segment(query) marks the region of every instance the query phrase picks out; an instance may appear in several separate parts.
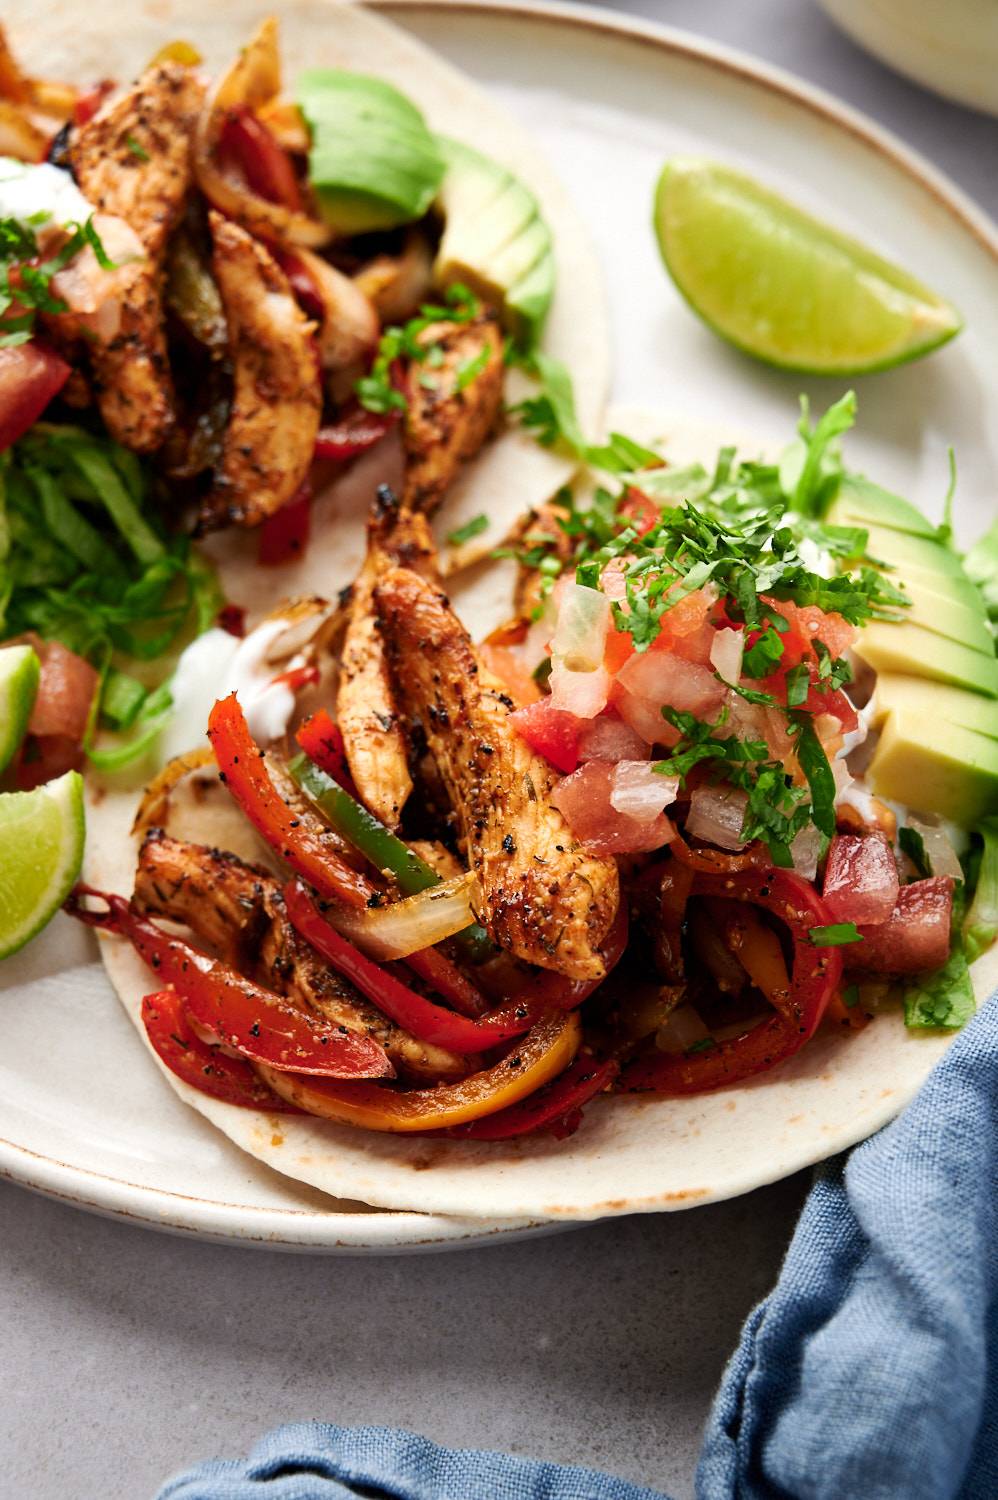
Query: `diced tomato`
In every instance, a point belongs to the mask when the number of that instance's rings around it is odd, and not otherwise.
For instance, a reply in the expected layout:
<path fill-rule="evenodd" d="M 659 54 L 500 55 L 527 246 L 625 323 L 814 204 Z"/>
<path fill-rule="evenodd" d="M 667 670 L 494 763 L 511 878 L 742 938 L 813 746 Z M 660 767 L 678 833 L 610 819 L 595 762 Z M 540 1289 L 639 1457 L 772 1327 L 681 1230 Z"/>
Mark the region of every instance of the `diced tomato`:
<path fill-rule="evenodd" d="M 616 764 L 591 760 L 557 784 L 550 799 L 562 813 L 574 836 L 604 855 L 645 852 L 660 848 L 673 839 L 675 831 L 669 819 L 661 812 L 646 820 L 620 813 L 612 804 Z M 664 790 L 667 796 L 666 778 L 662 778 Z"/>
<path fill-rule="evenodd" d="M 715 631 L 711 624 L 710 615 L 713 605 L 713 595 L 706 590 L 694 590 L 661 615 L 661 631 L 650 649 L 654 652 L 665 651 L 689 661 L 703 665 L 708 664 Z"/>
<path fill-rule="evenodd" d="M 240 639 L 244 637 L 246 632 L 246 609 L 234 604 L 226 604 L 219 612 L 215 622 L 219 628 Z"/>
<path fill-rule="evenodd" d="M 598 760 L 612 762 L 627 760 L 646 760 L 650 754 L 649 745 L 631 726 L 611 711 L 607 711 L 594 719 L 586 722 L 578 742 L 578 755 L 580 761 Z"/>
<path fill-rule="evenodd" d="M 893 850 L 885 837 L 875 834 L 863 836 L 839 833 L 832 839 L 824 876 L 823 897 L 832 922 L 852 921 L 858 925 L 877 926 L 888 921 L 894 911 L 899 893 L 899 877 Z"/>
<path fill-rule="evenodd" d="M 355 402 L 343 410 L 336 422 L 320 427 L 314 449 L 316 459 L 343 461 L 356 457 L 378 443 L 395 424 L 400 412 L 372 413 Z"/>
<path fill-rule="evenodd" d="M 657 523 L 660 517 L 660 510 L 652 499 L 634 486 L 628 486 L 618 508 L 618 514 L 632 526 L 639 537 L 646 535 Z"/>
<path fill-rule="evenodd" d="M 29 734 L 42 737 L 65 737 L 80 744 L 86 732 L 100 676 L 90 663 L 57 641 L 46 642 L 31 633 L 21 638 L 33 647 L 41 663 L 40 681 L 28 726 Z"/>
<path fill-rule="evenodd" d="M 954 881 L 949 877 L 932 877 L 900 887 L 894 909 L 887 921 L 875 926 L 858 924 L 863 941 L 843 946 L 842 953 L 846 966 L 851 969 L 890 974 L 915 973 L 937 969 L 947 961 L 950 949 Z"/>
<path fill-rule="evenodd" d="M 506 644 L 488 639 L 479 648 L 479 655 L 484 666 L 502 685 L 518 705 L 527 705 L 538 701 L 542 696 L 540 687 L 533 675 L 527 668 L 522 655 L 517 649 L 516 644 Z"/>
<path fill-rule="evenodd" d="M 83 759 L 83 750 L 79 739 L 63 735 L 51 735 L 37 736 L 29 734 L 22 748 L 16 767 L 15 779 L 18 790 L 27 791 L 55 779 L 70 770 L 80 769 Z"/>
<path fill-rule="evenodd" d="M 666 651 L 654 650 L 633 655 L 617 675 L 613 700 L 617 712 L 648 743 L 676 743 L 677 733 L 662 716 L 663 705 L 694 714 L 700 720 L 714 719 L 724 700 L 726 690 L 710 670 Z"/>
<path fill-rule="evenodd" d="M 262 566 L 278 566 L 300 559 L 304 554 L 309 538 L 312 495 L 311 485 L 306 480 L 290 501 L 266 520 L 260 528 L 258 547 L 258 559 Z"/>
<path fill-rule="evenodd" d="M 816 668 L 810 667 L 811 681 L 806 698 L 798 707 L 813 715 L 830 714 L 839 720 L 844 732 L 856 731 L 859 721 L 858 715 L 847 695 L 842 690 L 823 687 L 816 675 Z M 768 693 L 774 697 L 779 705 L 785 706 L 787 697 L 786 680 L 788 668 L 754 682 L 753 686 L 759 691 Z"/>
<path fill-rule="evenodd" d="M 618 629 L 612 617 L 608 627 L 604 656 L 604 666 L 611 676 L 615 675 L 625 663 L 634 653 L 633 637 L 627 631 Z"/>
<path fill-rule="evenodd" d="M 65 383 L 71 372 L 70 366 L 56 354 L 37 342 L 30 342 L 19 346 L 0 348 L 0 452 L 9 447 L 31 427 Z"/>
<path fill-rule="evenodd" d="M 532 749 L 557 769 L 566 773 L 574 770 L 578 764 L 578 746 L 580 734 L 588 721 L 554 707 L 547 698 L 516 710 L 509 718 L 520 735 Z"/>
<path fill-rule="evenodd" d="M 270 202 L 280 204 L 294 211 L 300 211 L 302 207 L 301 192 L 291 158 L 248 106 L 241 105 L 233 108 L 228 114 L 222 129 L 219 143 L 220 153 L 233 159 L 241 170 L 251 191 Z"/>

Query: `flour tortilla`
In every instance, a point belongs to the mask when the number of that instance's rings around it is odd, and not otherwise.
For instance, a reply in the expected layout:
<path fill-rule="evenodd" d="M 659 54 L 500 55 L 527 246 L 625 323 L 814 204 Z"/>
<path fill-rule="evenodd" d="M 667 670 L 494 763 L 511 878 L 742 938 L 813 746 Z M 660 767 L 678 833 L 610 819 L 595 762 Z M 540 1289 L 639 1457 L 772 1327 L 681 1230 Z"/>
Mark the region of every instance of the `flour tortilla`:
<path fill-rule="evenodd" d="M 156 1061 L 171 1088 L 247 1152 L 275 1169 L 335 1196 L 384 1208 L 476 1217 L 585 1220 L 624 1213 L 678 1209 L 722 1199 L 787 1175 L 862 1140 L 894 1116 L 913 1095 L 952 1037 L 911 1033 L 896 1010 L 877 1017 L 864 1031 L 843 1037 L 819 1035 L 790 1063 L 738 1087 L 692 1099 L 600 1098 L 589 1105 L 580 1131 L 565 1143 L 546 1138 L 494 1143 L 439 1141 L 375 1134 L 311 1118 L 259 1114 L 214 1101 L 179 1081 Z M 105 889 L 128 893 L 133 887 L 136 847 L 128 834 L 137 803 L 136 794 L 90 787 L 86 879 Z M 271 859 L 215 780 L 186 809 L 182 802 L 170 830 L 180 837 L 215 843 L 249 859 Z M 613 412 L 612 427 L 658 445 L 670 460 L 680 465 L 698 458 L 708 465 L 732 428 L 676 426 L 635 410 Z M 477 638 L 509 614 L 513 575 L 508 563 L 471 571 L 451 594 Z M 155 986 L 152 975 L 127 944 L 106 938 L 101 944 L 111 980 L 144 1041 L 140 999 Z M 975 992 L 981 1002 L 998 983 L 998 953 L 992 952 L 974 966 Z M 757 443 L 746 441 L 740 451 L 765 457 Z"/>
<path fill-rule="evenodd" d="M 286 0 L 270 6 L 257 0 L 227 0 L 213 7 L 196 0 L 163 0 L 141 7 L 112 0 L 90 10 L 82 26 L 79 0 L 53 0 L 41 7 L 29 0 L 8 0 L 3 17 L 15 54 L 30 73 L 88 83 L 109 76 L 123 83 L 137 74 L 166 42 L 182 37 L 196 46 L 212 74 L 227 66 L 270 9 L 279 16 L 284 85 L 289 92 L 302 69 L 324 64 L 379 75 L 403 90 L 422 109 L 432 129 L 467 143 L 505 165 L 534 191 L 554 238 L 557 272 L 556 292 L 543 338 L 543 348 L 574 372 L 579 417 L 585 432 L 600 426 L 610 373 L 610 341 L 601 272 L 588 233 L 563 187 L 524 129 L 475 85 L 408 34 L 366 9 L 332 0 Z M 302 561 L 263 571 L 256 565 L 257 537 L 233 528 L 210 539 L 205 548 L 219 566 L 226 593 L 257 619 L 282 597 L 304 593 L 332 595 L 354 578 L 363 553 L 365 517 L 377 484 L 396 475 L 379 448 L 378 457 L 317 498 L 313 516 L 313 538 Z M 542 448 L 514 426 L 503 432 L 467 465 L 436 516 L 435 527 L 446 573 L 470 564 L 497 547 L 521 512 L 551 496 L 571 475 L 573 463 Z M 481 513 L 490 519 L 489 529 L 458 550 L 446 547 L 447 536 Z M 506 386 L 511 402 L 525 385 L 523 376 L 511 371 Z"/>

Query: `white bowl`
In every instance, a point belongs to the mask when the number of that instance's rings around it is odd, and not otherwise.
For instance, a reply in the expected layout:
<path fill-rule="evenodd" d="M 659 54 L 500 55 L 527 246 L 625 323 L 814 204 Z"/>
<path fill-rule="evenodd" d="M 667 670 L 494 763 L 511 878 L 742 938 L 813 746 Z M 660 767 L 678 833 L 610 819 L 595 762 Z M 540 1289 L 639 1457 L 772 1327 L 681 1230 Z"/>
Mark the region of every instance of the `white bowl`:
<path fill-rule="evenodd" d="M 819 0 L 828 14 L 857 42 L 889 66 L 950 99 L 998 115 L 998 0 Z"/>

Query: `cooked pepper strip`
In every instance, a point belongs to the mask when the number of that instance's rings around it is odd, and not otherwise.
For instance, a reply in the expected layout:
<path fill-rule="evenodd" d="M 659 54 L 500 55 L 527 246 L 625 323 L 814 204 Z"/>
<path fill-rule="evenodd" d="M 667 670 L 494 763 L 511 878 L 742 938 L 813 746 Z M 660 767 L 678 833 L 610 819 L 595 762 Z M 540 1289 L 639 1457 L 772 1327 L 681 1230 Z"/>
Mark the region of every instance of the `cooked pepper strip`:
<path fill-rule="evenodd" d="M 419 1040 L 463 1054 L 485 1051 L 528 1032 L 548 1012 L 573 1009 L 589 996 L 601 981 L 572 981 L 549 971 L 538 972 L 526 982 L 516 997 L 474 1021 L 427 1000 L 361 953 L 323 918 L 302 883 L 292 880 L 284 889 L 285 906 L 292 925 L 327 961 L 372 1000 L 391 1019 Z M 622 930 L 618 919 L 607 955 L 608 971 L 619 958 L 626 941 L 626 920 Z"/>
<path fill-rule="evenodd" d="M 366 906 L 374 890 L 369 881 L 345 864 L 312 831 L 302 825 L 276 791 L 263 762 L 262 754 L 250 735 L 242 710 L 234 693 L 215 704 L 209 717 L 208 734 L 223 781 L 235 800 L 268 844 L 299 874 L 305 878 L 324 898 L 358 908 Z"/>
<path fill-rule="evenodd" d="M 79 884 L 66 903 L 66 911 L 88 925 L 126 937 L 159 979 L 177 992 L 190 1018 L 244 1056 L 277 1069 L 350 1078 L 394 1077 L 394 1068 L 380 1044 L 371 1037 L 328 1025 L 300 1010 L 178 938 L 170 936 L 132 911 L 126 899 Z M 104 902 L 108 910 L 100 912 L 83 907 L 82 897 L 92 896 Z"/>
<path fill-rule="evenodd" d="M 495 1141 L 548 1131 L 560 1139 L 573 1133 L 581 1122 L 583 1105 L 607 1088 L 618 1072 L 618 1064 L 612 1059 L 599 1064 L 590 1056 L 579 1056 L 569 1069 L 541 1090 L 502 1111 L 451 1129 L 446 1135 L 456 1138 Z"/>
<path fill-rule="evenodd" d="M 235 105 L 228 111 L 220 136 L 220 150 L 234 159 L 243 173 L 251 190 L 269 202 L 280 204 L 296 212 L 302 210 L 302 196 L 291 159 L 274 137 L 246 105 Z"/>
<path fill-rule="evenodd" d="M 720 901 L 710 912 L 711 917 L 716 919 L 725 945 L 748 975 L 752 983 L 766 998 L 775 1010 L 784 1014 L 793 1023 L 791 987 L 785 960 L 778 936 L 772 929 L 765 927 L 749 905 Z"/>
<path fill-rule="evenodd" d="M 321 769 L 305 753 L 295 757 L 287 767 L 292 778 L 337 833 L 367 858 L 374 867 L 393 876 L 403 895 L 417 894 L 440 883 L 441 877 L 329 774 L 329 768 Z M 495 952 L 484 928 L 475 923 L 455 938 L 470 959 L 479 960 Z"/>
<path fill-rule="evenodd" d="M 305 756 L 341 787 L 349 790 L 352 786 L 342 732 L 326 710 L 319 709 L 305 719 L 296 731 L 295 738 Z M 299 756 L 293 764 L 298 764 Z"/>
<path fill-rule="evenodd" d="M 725 875 L 697 874 L 692 895 L 747 902 L 767 910 L 787 926 L 793 941 L 793 960 L 788 1007 L 737 1037 L 688 1054 L 653 1053 L 639 1058 L 625 1069 L 620 1082 L 621 1089 L 672 1095 L 690 1095 L 730 1085 L 765 1070 L 793 1055 L 812 1037 L 841 981 L 843 956 L 838 948 L 817 948 L 807 940 L 812 927 L 828 925 L 828 914 L 818 893 L 810 883 L 792 872 L 775 869 L 767 871 L 746 870 Z"/>
<path fill-rule="evenodd" d="M 264 1079 L 285 1098 L 311 1114 L 372 1130 L 396 1133 L 415 1133 L 455 1126 L 499 1111 L 530 1095 L 563 1072 L 573 1060 L 581 1040 L 581 1022 L 575 1013 L 546 1016 L 523 1040 L 521 1044 L 492 1067 L 453 1083 L 429 1088 L 403 1091 L 370 1083 L 340 1083 L 262 1068 Z"/>
<path fill-rule="evenodd" d="M 296 1107 L 273 1092 L 245 1059 L 230 1056 L 218 1046 L 212 1046 L 202 1040 L 190 1026 L 179 996 L 171 989 L 145 996 L 142 1002 L 142 1018 L 149 1041 L 158 1058 L 181 1081 L 209 1096 L 235 1106 L 277 1113 L 301 1113 Z"/>

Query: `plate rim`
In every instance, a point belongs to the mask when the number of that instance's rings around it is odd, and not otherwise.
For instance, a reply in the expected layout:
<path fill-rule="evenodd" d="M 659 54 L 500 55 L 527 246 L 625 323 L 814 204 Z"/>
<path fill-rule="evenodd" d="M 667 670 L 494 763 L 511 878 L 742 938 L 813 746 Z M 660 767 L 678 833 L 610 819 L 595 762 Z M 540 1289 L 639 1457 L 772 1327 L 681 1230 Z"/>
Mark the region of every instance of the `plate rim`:
<path fill-rule="evenodd" d="M 586 1221 L 500 1221 L 378 1209 L 353 1213 L 302 1208 L 254 1207 L 135 1183 L 39 1153 L 19 1143 L 0 1138 L 0 1178 L 42 1195 L 106 1217 L 204 1241 L 245 1247 L 331 1254 L 387 1254 L 435 1251 L 513 1240 L 566 1229 Z M 630 15 L 610 14 L 574 0 L 351 0 L 404 24 L 406 15 L 453 13 L 567 27 L 646 46 L 718 70 L 777 95 L 846 133 L 929 193 L 998 265 L 998 223 L 944 171 L 890 130 L 823 88 L 743 50 L 664 23 Z"/>

